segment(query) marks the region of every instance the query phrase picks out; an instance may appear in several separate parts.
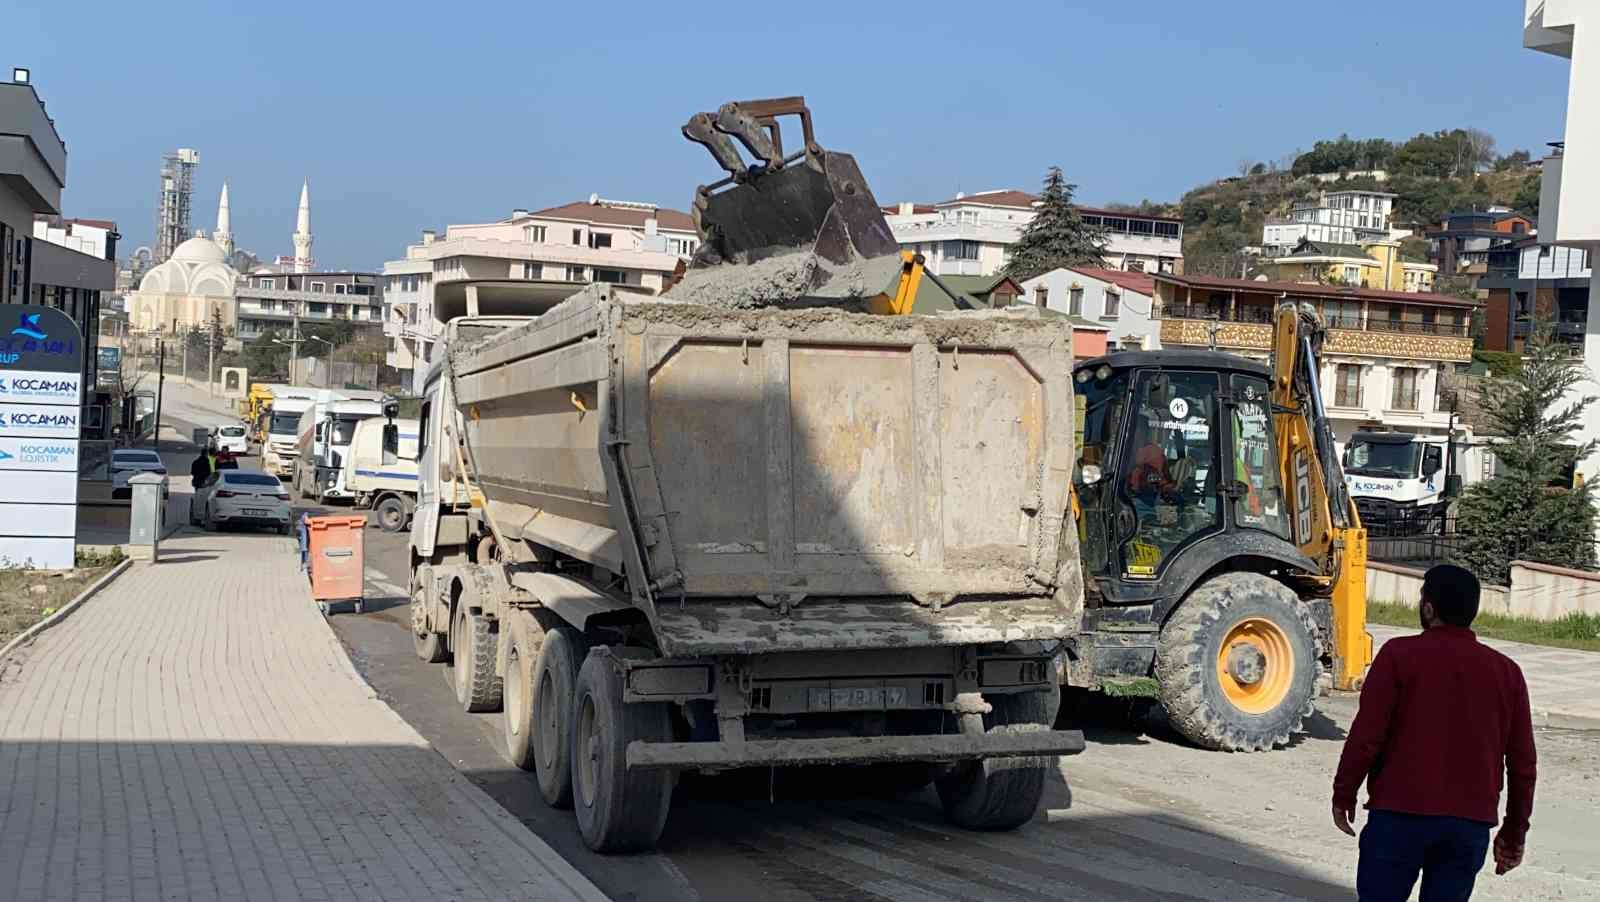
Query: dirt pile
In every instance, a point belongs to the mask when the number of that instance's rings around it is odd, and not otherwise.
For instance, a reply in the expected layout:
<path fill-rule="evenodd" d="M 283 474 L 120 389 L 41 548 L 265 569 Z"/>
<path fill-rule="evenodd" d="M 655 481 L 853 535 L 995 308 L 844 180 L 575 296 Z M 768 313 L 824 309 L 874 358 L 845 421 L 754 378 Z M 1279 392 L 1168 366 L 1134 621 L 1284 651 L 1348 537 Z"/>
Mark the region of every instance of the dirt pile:
<path fill-rule="evenodd" d="M 667 300 L 726 309 L 750 309 L 768 307 L 811 307 L 819 304 L 849 308 L 857 307 L 862 299 L 883 293 L 891 288 L 901 266 L 900 258 L 894 255 L 866 260 L 857 258 L 846 264 L 836 264 L 809 251 L 770 257 L 750 264 L 728 264 L 689 269 L 681 281 L 662 297 Z"/>

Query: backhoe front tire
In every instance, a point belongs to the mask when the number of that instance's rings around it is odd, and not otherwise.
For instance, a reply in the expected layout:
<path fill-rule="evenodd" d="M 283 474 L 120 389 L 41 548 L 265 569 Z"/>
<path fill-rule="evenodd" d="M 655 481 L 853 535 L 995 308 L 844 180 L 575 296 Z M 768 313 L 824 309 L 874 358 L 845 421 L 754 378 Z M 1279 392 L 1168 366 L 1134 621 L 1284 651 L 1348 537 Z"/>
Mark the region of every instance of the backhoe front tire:
<path fill-rule="evenodd" d="M 1267 576 L 1254 573 L 1225 573 L 1208 580 L 1183 600 L 1163 628 L 1158 641 L 1155 667 L 1159 697 L 1174 728 L 1195 744 L 1209 749 L 1229 751 L 1262 751 L 1286 744 L 1300 730 L 1314 703 L 1320 654 L 1318 632 L 1309 609 L 1289 587 Z"/>
<path fill-rule="evenodd" d="M 935 785 L 947 818 L 956 825 L 970 830 L 993 831 L 1012 830 L 1031 820 L 1037 811 L 1054 759 L 1050 757 L 1009 757 L 963 762 L 936 780 Z M 985 730 L 990 733 L 1050 730 L 1053 724 L 1060 704 L 1060 688 L 1055 686 L 1047 690 L 1021 693 L 988 695 L 984 698 L 994 709 L 984 717 Z"/>

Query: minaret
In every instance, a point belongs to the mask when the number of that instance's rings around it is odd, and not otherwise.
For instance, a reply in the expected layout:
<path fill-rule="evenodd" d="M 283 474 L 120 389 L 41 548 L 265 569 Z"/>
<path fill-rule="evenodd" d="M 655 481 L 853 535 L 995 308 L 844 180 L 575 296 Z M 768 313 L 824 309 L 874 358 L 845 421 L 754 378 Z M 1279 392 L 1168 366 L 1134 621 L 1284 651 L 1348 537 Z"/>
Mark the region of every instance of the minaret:
<path fill-rule="evenodd" d="M 313 266 L 311 251 L 313 239 L 310 228 L 309 184 L 307 179 L 303 184 L 299 202 L 296 230 L 292 237 L 294 249 L 294 271 L 298 273 L 309 272 Z"/>
<path fill-rule="evenodd" d="M 213 240 L 222 250 L 225 256 L 231 257 L 234 250 L 234 244 L 231 232 L 228 185 L 225 180 L 221 190 Z"/>

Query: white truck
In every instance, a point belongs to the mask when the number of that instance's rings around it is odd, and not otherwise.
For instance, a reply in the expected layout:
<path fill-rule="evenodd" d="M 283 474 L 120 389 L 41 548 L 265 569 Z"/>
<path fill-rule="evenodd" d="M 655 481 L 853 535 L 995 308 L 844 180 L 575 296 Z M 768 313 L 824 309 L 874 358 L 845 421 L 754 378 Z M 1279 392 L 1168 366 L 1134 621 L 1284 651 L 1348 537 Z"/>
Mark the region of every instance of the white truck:
<path fill-rule="evenodd" d="M 419 422 L 415 419 L 388 419 L 384 417 L 374 417 L 359 421 L 343 461 L 343 487 L 351 493 L 356 509 L 374 510 L 379 527 L 390 532 L 400 532 L 408 526 L 415 508 L 418 488 L 417 457 Z M 393 445 L 385 446 L 386 436 L 394 441 Z M 384 429 L 392 423 L 395 430 Z"/>
<path fill-rule="evenodd" d="M 1425 435 L 1394 431 L 1355 432 L 1346 444 L 1343 461 L 1346 482 L 1364 525 L 1373 536 L 1413 534 L 1443 530 L 1449 505 L 1459 493 L 1462 480 L 1462 449 L 1454 439 L 1443 435 Z"/>
<path fill-rule="evenodd" d="M 300 420 L 303 413 L 313 405 L 318 395 L 318 389 L 293 386 L 274 386 L 269 416 L 265 427 L 262 448 L 262 468 L 287 481 L 292 475 L 299 455 L 298 442 Z"/>
<path fill-rule="evenodd" d="M 301 415 L 297 441 L 298 455 L 292 480 L 300 496 L 320 502 L 353 500 L 353 494 L 344 482 L 345 470 L 343 464 L 358 425 L 361 421 L 383 416 L 384 401 L 365 398 L 351 398 L 340 392 L 325 389 L 319 395 L 315 403 Z"/>
<path fill-rule="evenodd" d="M 834 310 L 723 309 L 634 296 L 596 284 L 536 318 L 452 318 L 420 412 L 419 500 L 411 532 L 411 625 L 419 658 L 451 664 L 457 703 L 467 711 L 503 711 L 504 754 L 533 775 L 550 805 L 573 808 L 585 844 L 600 852 L 651 849 L 666 826 L 677 771 L 808 765 L 872 766 L 875 779 L 936 787 L 950 822 L 974 830 L 1014 829 L 1033 819 L 1056 756 L 1083 750 L 1082 732 L 1055 729 L 1059 643 L 1076 635 L 1085 614 L 1076 534 L 1068 509 L 1074 426 L 1070 325 L 991 313 L 891 317 Z"/>

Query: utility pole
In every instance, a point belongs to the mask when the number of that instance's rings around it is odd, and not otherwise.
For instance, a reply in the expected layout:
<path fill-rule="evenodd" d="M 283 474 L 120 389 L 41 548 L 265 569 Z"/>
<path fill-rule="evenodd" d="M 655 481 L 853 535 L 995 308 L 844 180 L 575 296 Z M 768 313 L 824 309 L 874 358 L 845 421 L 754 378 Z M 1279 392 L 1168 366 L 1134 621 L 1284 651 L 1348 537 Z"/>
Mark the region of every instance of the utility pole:
<path fill-rule="evenodd" d="M 164 374 L 165 344 L 163 340 L 157 339 L 157 348 L 158 379 L 157 386 L 155 416 L 152 439 L 153 446 L 159 453 L 159 433 L 161 421 L 161 413 L 164 390 Z"/>
<path fill-rule="evenodd" d="M 207 378 L 208 396 L 214 397 L 215 366 L 215 354 L 220 326 L 216 308 L 213 306 L 208 337 L 208 351 Z"/>

